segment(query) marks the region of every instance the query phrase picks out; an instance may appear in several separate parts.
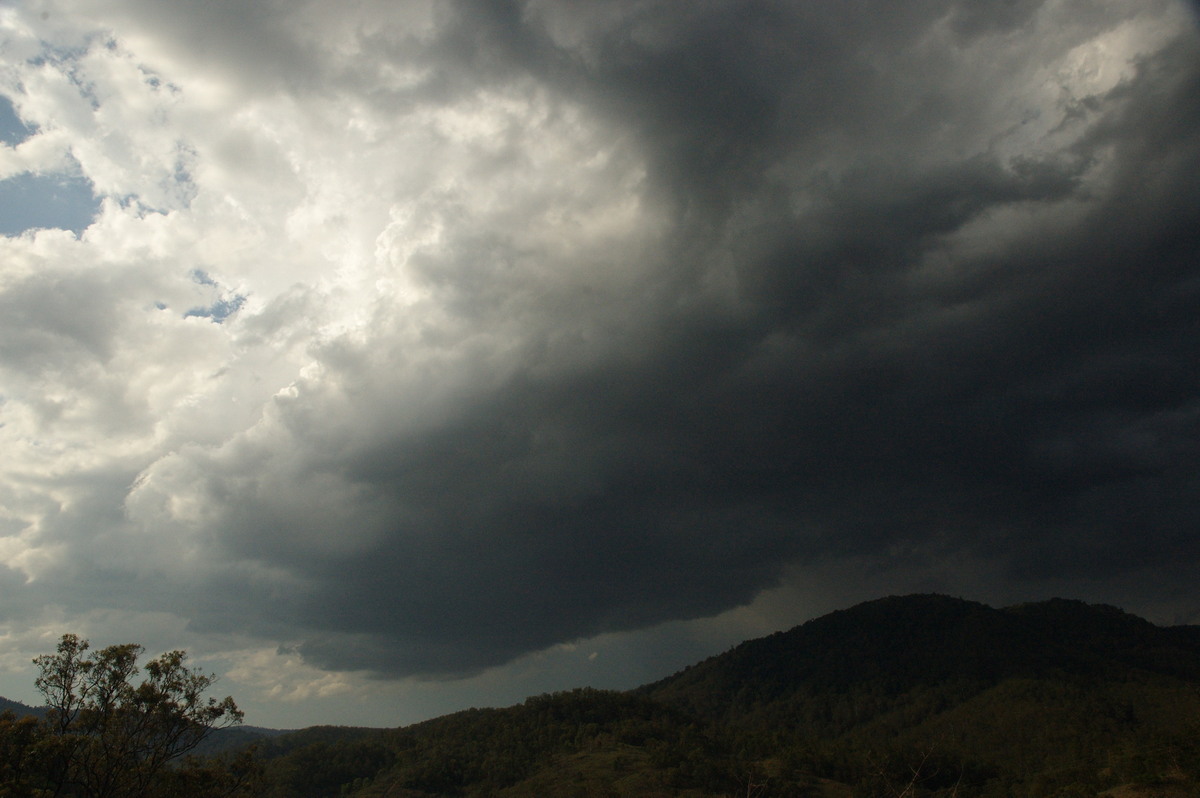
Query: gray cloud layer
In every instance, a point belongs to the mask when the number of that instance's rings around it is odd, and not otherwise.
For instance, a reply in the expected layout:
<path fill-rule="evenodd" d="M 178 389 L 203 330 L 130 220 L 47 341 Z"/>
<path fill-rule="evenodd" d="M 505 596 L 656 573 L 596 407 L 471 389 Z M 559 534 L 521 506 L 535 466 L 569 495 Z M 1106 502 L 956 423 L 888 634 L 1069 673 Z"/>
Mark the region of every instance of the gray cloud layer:
<path fill-rule="evenodd" d="M 345 58 L 303 15 L 197 22 L 189 5 L 138 23 L 197 63 L 221 62 L 265 93 L 281 92 L 302 104 L 346 97 L 409 127 L 407 145 L 433 154 L 381 191 L 380 217 L 358 217 L 405 278 L 356 307 L 356 321 L 302 342 L 306 364 L 240 428 L 212 439 L 184 433 L 150 462 L 110 466 L 95 512 L 114 514 L 112 560 L 73 558 L 48 583 L 85 579 L 113 606 L 143 607 L 149 595 L 202 629 L 238 629 L 290 641 L 318 666 L 398 675 L 468 673 L 562 641 L 728 610 L 778 582 L 788 564 L 834 557 L 884 563 L 968 553 L 1020 590 L 1052 579 L 1124 580 L 1157 573 L 1144 595 L 1187 602 L 1194 586 L 1169 574 L 1200 570 L 1200 371 L 1200 226 L 1200 41 L 1170 3 L 1021 2 L 989 5 L 927 0 L 907 4 L 439 3 L 422 22 L 367 13 L 353 35 L 356 56 Z M 43 274 L 4 288 L 5 366 L 21 373 L 103 349 L 122 327 L 107 311 L 120 303 L 119 277 L 83 277 L 60 291 Z M 330 299 L 304 276 L 223 319 L 235 350 L 278 351 Z M 435 111 L 486 106 L 491 116 L 450 151 Z M 187 579 L 161 577 L 148 554 L 158 546 L 195 565 Z M 81 521 L 62 516 L 42 533 L 81 550 Z M 133 581 L 117 552 L 137 551 L 148 563 Z M 240 298 L 236 268 L 206 269 Z M 84 310 L 68 319 L 49 316 L 61 302 Z M 216 32 L 198 45 L 180 39 L 200 27 Z M 389 88 L 388 69 L 411 75 Z"/>

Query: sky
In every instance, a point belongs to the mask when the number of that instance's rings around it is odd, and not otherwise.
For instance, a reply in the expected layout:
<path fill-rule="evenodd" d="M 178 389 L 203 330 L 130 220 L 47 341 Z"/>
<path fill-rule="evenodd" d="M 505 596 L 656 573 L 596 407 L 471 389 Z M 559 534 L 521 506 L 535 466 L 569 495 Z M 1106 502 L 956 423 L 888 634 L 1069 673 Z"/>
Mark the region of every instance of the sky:
<path fill-rule="evenodd" d="M 629 689 L 738 643 L 883 594 L 937 591 L 998 605 L 1062 596 L 1117 605 L 1161 624 L 1200 622 L 1200 47 L 1195 8 L 1177 0 L 919 0 L 893 2 L 325 0 L 7 0 L 0 9 L 0 696 L 37 703 L 30 660 L 73 631 L 100 645 L 140 641 L 150 653 L 183 647 L 260 726 L 400 725 L 472 706 L 498 706 L 573 686 Z"/>

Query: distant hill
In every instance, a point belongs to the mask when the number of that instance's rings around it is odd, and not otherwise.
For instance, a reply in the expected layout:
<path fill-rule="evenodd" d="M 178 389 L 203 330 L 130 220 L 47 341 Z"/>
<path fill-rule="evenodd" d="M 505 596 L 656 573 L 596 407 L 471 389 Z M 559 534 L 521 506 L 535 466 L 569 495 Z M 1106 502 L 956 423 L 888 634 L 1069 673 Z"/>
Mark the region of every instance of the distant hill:
<path fill-rule="evenodd" d="M 473 796 L 759 796 L 1022 796 L 1111 795 L 1117 798 L 1200 795 L 1200 627 L 1161 628 L 1116 608 L 1060 599 L 999 609 L 947 596 L 917 595 L 880 599 L 815 619 L 792 630 L 746 642 L 658 682 L 627 692 L 583 690 L 535 697 L 508 709 L 469 710 L 400 729 L 379 731 L 319 727 L 263 742 L 268 786 L 263 793 L 274 798 Z"/>
<path fill-rule="evenodd" d="M 286 731 L 252 726 L 238 726 L 217 730 L 196 749 L 196 753 L 203 755 L 210 755 L 230 750 L 235 750 L 260 741 L 290 733 Z M 0 713 L 10 711 L 19 717 L 29 716 L 44 717 L 47 711 L 47 707 L 33 707 L 0 696 Z M 4 793 L 0 791 L 0 797 Z"/>
<path fill-rule="evenodd" d="M 790 630 L 747 642 L 656 683 L 640 688 L 640 692 L 698 715 L 721 721 L 738 721 L 759 712 L 791 711 L 798 695 L 828 696 L 867 692 L 886 700 L 920 689 L 963 694 L 984 689 L 1006 679 L 1067 678 L 1147 679 L 1153 675 L 1200 683 L 1200 627 L 1161 628 L 1116 608 L 1060 599 L 996 610 L 980 603 L 936 594 L 883 598 L 821 617 Z M 878 707 L 863 707 L 862 717 L 808 721 L 815 734 L 839 733 L 876 716 Z"/>
<path fill-rule="evenodd" d="M 822 617 L 790 630 L 747 642 L 637 692 L 696 717 L 735 729 L 765 755 L 787 751 L 823 771 L 851 778 L 854 768 L 837 764 L 841 761 L 907 757 L 909 763 L 936 752 L 944 772 L 970 773 L 977 789 L 990 782 L 1020 794 L 1047 794 L 1076 785 L 1088 790 L 1123 780 L 1154 781 L 1181 774 L 1187 761 L 1195 778 L 1200 757 L 1200 627 L 1161 628 L 1116 608 L 1060 599 L 999 609 L 945 595 L 887 597 Z"/>
<path fill-rule="evenodd" d="M 681 795 L 704 798 L 745 790 L 741 778 L 749 765 L 738 760 L 730 741 L 716 728 L 634 693 L 582 689 L 534 697 L 507 709 L 473 709 L 384 732 L 321 727 L 272 740 L 268 748 L 289 748 L 285 756 L 267 761 L 271 795 L 311 797 L 349 795 L 406 798 L 421 796 L 652 796 Z"/>
<path fill-rule="evenodd" d="M 319 727 L 284 733 L 260 729 L 234 729 L 213 738 L 211 752 L 231 754 L 252 743 L 261 764 L 261 780 L 252 793 L 267 798 L 381 798 L 574 796 L 716 798 L 720 796 L 858 798 L 966 798 L 1102 796 L 1113 798 L 1200 798 L 1200 626 L 1160 627 L 1113 607 L 1060 599 L 1002 608 L 936 594 L 880 598 L 738 646 L 655 683 L 627 692 L 584 689 L 535 697 L 505 709 L 474 709 L 391 730 Z"/>
<path fill-rule="evenodd" d="M 194 754 L 202 756 L 210 756 L 229 751 L 235 751 L 253 745 L 257 745 L 277 737 L 294 733 L 288 730 L 279 730 L 261 727 L 242 725 L 218 729 L 214 731 L 195 749 Z"/>
<path fill-rule="evenodd" d="M 20 717 L 29 715 L 36 716 L 43 716 L 47 710 L 43 707 L 32 707 L 22 703 L 5 698 L 0 697 L 0 713 L 11 711 L 16 715 Z"/>

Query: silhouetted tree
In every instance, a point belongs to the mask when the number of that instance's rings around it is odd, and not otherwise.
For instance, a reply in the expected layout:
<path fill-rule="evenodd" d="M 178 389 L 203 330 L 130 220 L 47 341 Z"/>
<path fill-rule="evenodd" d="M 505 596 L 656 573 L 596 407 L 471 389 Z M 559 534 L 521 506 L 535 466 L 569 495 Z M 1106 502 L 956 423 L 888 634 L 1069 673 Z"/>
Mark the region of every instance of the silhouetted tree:
<path fill-rule="evenodd" d="M 144 664 L 145 679 L 135 684 L 139 671 L 137 660 L 144 650 L 139 644 L 110 645 L 88 659 L 89 642 L 69 633 L 63 636 L 55 653 L 35 658 L 40 673 L 35 683 L 48 705 L 46 738 L 38 743 L 51 795 L 93 798 L 139 798 L 153 793 L 152 786 L 168 764 L 192 750 L 216 729 L 240 723 L 243 715 L 230 696 L 218 701 L 205 695 L 216 677 L 194 671 L 187 665 L 184 651 L 171 651 Z"/>

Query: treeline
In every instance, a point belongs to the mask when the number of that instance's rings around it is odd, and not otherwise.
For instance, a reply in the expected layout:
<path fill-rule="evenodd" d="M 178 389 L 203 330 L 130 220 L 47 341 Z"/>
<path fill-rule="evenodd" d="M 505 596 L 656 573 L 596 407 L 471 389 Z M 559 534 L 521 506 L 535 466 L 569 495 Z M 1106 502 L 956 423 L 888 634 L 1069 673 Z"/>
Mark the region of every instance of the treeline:
<path fill-rule="evenodd" d="M 928 711 L 917 723 L 900 729 L 892 722 L 869 723 L 837 738 L 814 735 L 802 724 L 710 723 L 643 696 L 587 690 L 538 697 L 508 709 L 467 711 L 399 730 L 348 735 L 332 729 L 297 739 L 281 738 L 264 745 L 266 794 L 275 798 L 418 796 L 719 796 L 751 794 L 765 798 L 800 796 L 1044 796 L 1095 795 L 1125 784 L 1129 795 L 1200 795 L 1200 703 L 1177 685 L 1131 684 L 1115 691 L 1064 678 L 1033 681 L 1004 681 L 950 711 L 938 711 L 926 692 L 913 696 L 912 715 Z M 1194 710 L 1191 721 L 1174 724 L 1171 719 Z M 861 699 L 870 704 L 873 691 L 867 688 Z"/>
<path fill-rule="evenodd" d="M 735 789 L 746 764 L 737 760 L 732 742 L 720 730 L 645 697 L 624 693 L 584 689 L 535 697 L 508 709 L 473 709 L 396 730 L 348 734 L 340 729 L 307 730 L 299 737 L 285 736 L 263 744 L 269 795 L 278 798 L 316 798 L 333 795 L 439 795 L 472 796 L 522 794 L 518 786 L 533 778 L 546 785 L 545 770 L 571 771 L 570 759 L 578 772 L 571 778 L 582 785 L 599 767 L 602 782 L 619 782 L 618 774 L 646 776 L 669 795 L 687 789 L 722 795 Z M 356 771 L 357 763 L 370 764 Z"/>
<path fill-rule="evenodd" d="M 278 797 L 332 795 L 332 781 L 318 782 L 323 762 L 348 762 L 370 750 L 374 772 L 341 770 L 341 795 L 689 795 L 1028 796 L 1093 795 L 1122 786 L 1127 794 L 1200 795 L 1200 632 L 1190 627 L 1163 629 L 1110 607 L 1058 600 L 1000 610 L 940 595 L 883 599 L 815 620 L 799 628 L 748 643 L 630 694 L 586 690 L 540 697 L 504 710 L 471 710 L 369 738 L 336 740 L 268 754 L 267 772 Z"/>
<path fill-rule="evenodd" d="M 187 669 L 180 651 L 151 662 L 141 685 L 132 679 L 138 646 L 111 647 L 87 659 L 85 642 L 67 636 L 57 654 L 42 658 L 39 684 L 51 707 L 44 717 L 0 716 L 0 797 L 127 798 L 253 796 L 269 798 L 590 797 L 718 796 L 868 798 L 1112 796 L 1118 798 L 1200 796 L 1200 629 L 1161 629 L 1112 608 L 1059 601 L 1002 610 L 946 597 L 917 596 L 869 603 L 758 641 L 750 641 L 657 683 L 628 693 L 585 689 L 534 697 L 506 709 L 475 709 L 392 730 L 317 727 L 260 739 L 215 756 L 195 756 L 220 737 L 209 733 L 241 718 L 233 702 L 202 698 L 212 679 Z"/>

